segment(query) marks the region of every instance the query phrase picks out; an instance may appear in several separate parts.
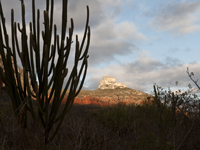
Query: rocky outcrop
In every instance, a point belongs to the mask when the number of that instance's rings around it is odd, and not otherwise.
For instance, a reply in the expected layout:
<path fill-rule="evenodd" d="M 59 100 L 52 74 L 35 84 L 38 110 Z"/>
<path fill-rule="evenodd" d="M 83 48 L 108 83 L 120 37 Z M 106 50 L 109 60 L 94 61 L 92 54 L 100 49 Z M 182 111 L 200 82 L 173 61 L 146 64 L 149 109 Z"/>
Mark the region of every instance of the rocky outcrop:
<path fill-rule="evenodd" d="M 126 85 L 119 82 L 116 82 L 116 79 L 114 77 L 108 76 L 103 77 L 103 80 L 100 81 L 100 86 L 99 84 L 98 89 L 111 89 L 122 88 L 126 88 L 127 86 Z"/>

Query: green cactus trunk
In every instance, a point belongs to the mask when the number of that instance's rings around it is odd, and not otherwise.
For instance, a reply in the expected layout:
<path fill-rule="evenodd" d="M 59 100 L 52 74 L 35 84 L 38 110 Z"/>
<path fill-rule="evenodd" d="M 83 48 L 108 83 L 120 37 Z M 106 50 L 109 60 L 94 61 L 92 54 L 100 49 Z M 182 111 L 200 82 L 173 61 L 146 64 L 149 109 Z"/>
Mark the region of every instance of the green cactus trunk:
<path fill-rule="evenodd" d="M 66 38 L 67 24 L 67 0 L 62 0 L 62 16 L 61 39 L 57 32 L 57 26 L 53 24 L 54 0 L 46 0 L 46 9 L 43 13 L 44 17 L 44 30 L 40 32 L 40 10 L 35 11 L 35 0 L 32 0 L 32 22 L 29 23 L 30 29 L 30 33 L 27 33 L 26 29 L 25 12 L 25 5 L 23 0 L 21 0 L 22 25 L 18 24 L 14 21 L 14 9 L 11 10 L 11 39 L 12 47 L 10 47 L 5 20 L 1 2 L 0 0 L 0 16 L 1 20 L 0 25 L 0 54 L 2 58 L 4 69 L 0 74 L 0 76 L 4 83 L 7 91 L 12 101 L 13 109 L 20 125 L 25 129 L 27 128 L 27 112 L 30 112 L 33 120 L 36 125 L 41 123 L 45 131 L 44 139 L 46 144 L 53 140 L 62 124 L 65 115 L 71 107 L 75 98 L 79 93 L 82 88 L 86 76 L 88 64 L 88 53 L 90 42 L 90 27 L 88 26 L 89 22 L 89 8 L 87 5 L 87 18 L 83 38 L 80 46 L 79 43 L 77 34 L 76 36 L 75 62 L 71 73 L 68 72 L 67 63 L 71 47 L 74 27 L 73 19 L 71 19 L 71 26 L 69 29 L 68 35 Z M 69 92 L 66 104 L 60 114 L 58 113 L 63 99 L 67 90 L 69 88 Z M 23 67 L 23 74 L 18 73 L 17 66 L 17 54 L 19 57 Z M 36 98 L 38 109 L 34 110 L 31 97 Z M 19 41 L 16 34 L 20 32 L 21 36 L 21 50 L 19 47 Z M 63 82 L 68 75 L 68 80 L 62 92 Z M 43 43 L 40 42 L 40 33 L 42 33 L 42 37 Z M 55 60 L 56 51 L 59 59 Z M 51 43 L 52 35 L 54 39 L 53 43 Z M 44 55 L 40 56 L 40 51 L 42 51 Z M 86 45 L 84 51 L 83 48 L 86 40 Z M 50 100 L 52 100 L 52 105 L 50 108 Z M 38 111 L 39 118 L 36 115 L 36 111 Z M 50 95 L 48 92 L 51 86 Z M 21 77 L 23 77 L 23 82 L 21 82 Z M 43 48 L 39 47 L 42 44 Z M 36 79 L 38 76 L 38 83 Z"/>

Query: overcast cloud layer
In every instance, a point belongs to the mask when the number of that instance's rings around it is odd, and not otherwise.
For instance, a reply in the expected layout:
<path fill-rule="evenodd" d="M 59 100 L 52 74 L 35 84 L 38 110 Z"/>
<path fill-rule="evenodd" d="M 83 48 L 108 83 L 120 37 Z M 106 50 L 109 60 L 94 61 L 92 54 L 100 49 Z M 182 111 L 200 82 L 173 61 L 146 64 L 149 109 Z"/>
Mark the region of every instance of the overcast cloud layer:
<path fill-rule="evenodd" d="M 104 0 L 103 2 L 100 0 L 68 0 L 68 22 L 72 18 L 74 19 L 75 29 L 74 35 L 78 34 L 80 40 L 82 38 L 85 26 L 86 16 L 86 6 L 89 5 L 90 11 L 91 43 L 89 53 L 89 66 L 86 81 L 83 88 L 91 90 L 97 89 L 100 82 L 104 76 L 111 76 L 115 77 L 117 81 L 125 84 L 131 88 L 143 91 L 148 92 L 152 89 L 154 83 L 155 83 L 163 87 L 174 87 L 177 80 L 181 88 L 185 87 L 192 82 L 187 75 L 186 71 L 188 66 L 191 71 L 195 73 L 196 80 L 200 75 L 199 48 L 200 32 L 200 2 L 196 0 L 171 0 L 162 2 L 162 1 L 157 0 L 149 2 L 149 0 Z M 21 22 L 20 13 L 21 15 L 20 1 L 16 0 L 1 0 L 4 12 L 7 19 L 7 25 L 9 28 L 10 22 L 10 9 L 14 7 L 15 13 L 15 19 L 17 22 Z M 54 23 L 58 25 L 58 30 L 60 30 L 60 25 L 62 9 L 61 0 L 56 0 L 54 8 Z M 31 19 L 31 0 L 25 0 L 27 24 Z M 43 19 L 43 11 L 45 8 L 45 1 L 36 0 L 36 8 L 40 8 L 41 20 Z M 71 57 L 70 67 L 73 63 L 73 57 Z"/>

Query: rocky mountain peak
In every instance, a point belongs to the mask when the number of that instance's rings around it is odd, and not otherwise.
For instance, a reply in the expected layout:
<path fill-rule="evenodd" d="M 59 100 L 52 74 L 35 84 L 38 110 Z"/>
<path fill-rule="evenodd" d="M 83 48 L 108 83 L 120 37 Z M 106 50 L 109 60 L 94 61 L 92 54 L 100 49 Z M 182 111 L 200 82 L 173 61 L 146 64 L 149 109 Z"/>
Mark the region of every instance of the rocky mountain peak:
<path fill-rule="evenodd" d="M 127 86 L 126 85 L 119 82 L 116 82 L 116 79 L 113 77 L 109 76 L 105 76 L 104 75 L 103 80 L 100 81 L 100 86 L 99 84 L 98 89 L 110 89 L 123 88 L 127 88 Z"/>

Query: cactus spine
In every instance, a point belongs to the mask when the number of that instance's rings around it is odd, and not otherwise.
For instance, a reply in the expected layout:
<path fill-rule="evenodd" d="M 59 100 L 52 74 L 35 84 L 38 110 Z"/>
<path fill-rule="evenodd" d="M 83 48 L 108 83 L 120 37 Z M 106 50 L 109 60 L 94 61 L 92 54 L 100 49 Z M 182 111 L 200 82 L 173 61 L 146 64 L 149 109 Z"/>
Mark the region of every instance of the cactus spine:
<path fill-rule="evenodd" d="M 11 39 L 12 47 L 10 47 L 9 38 L 7 33 L 6 22 L 3 11 L 1 1 L 0 2 L 0 16 L 1 20 L 0 25 L 0 55 L 1 55 L 5 71 L 0 73 L 2 79 L 6 86 L 6 90 L 11 98 L 13 107 L 16 116 L 21 113 L 22 117 L 19 121 L 23 128 L 27 129 L 27 112 L 30 112 L 35 124 L 41 123 L 45 131 L 45 142 L 46 144 L 54 138 L 58 131 L 63 121 L 65 114 L 68 112 L 72 105 L 75 97 L 79 94 L 85 80 L 88 64 L 88 53 L 90 41 L 89 13 L 89 8 L 87 5 L 87 18 L 83 38 L 81 44 L 79 44 L 78 36 L 76 34 L 75 62 L 70 75 L 67 67 L 67 63 L 71 47 L 74 27 L 73 19 L 71 19 L 71 26 L 69 29 L 69 34 L 66 38 L 67 22 L 67 0 L 62 0 L 62 15 L 61 38 L 57 33 L 57 26 L 53 24 L 54 0 L 46 0 L 46 9 L 43 13 L 44 17 L 44 31 L 40 32 L 40 10 L 35 11 L 35 0 L 32 0 L 32 22 L 29 23 L 30 33 L 27 34 L 25 16 L 25 7 L 24 0 L 21 0 L 22 25 L 18 24 L 14 21 L 14 9 L 11 10 Z M 70 89 L 65 106 L 60 115 L 58 112 L 67 89 Z M 17 53 L 21 61 L 23 68 L 23 74 L 19 74 L 17 68 L 17 58 L 16 60 Z M 31 97 L 36 98 L 38 110 L 38 118 L 32 104 Z M 68 75 L 68 80 L 62 93 L 61 92 L 64 80 Z M 21 33 L 21 50 L 19 47 L 19 42 L 17 33 Z M 42 32 L 43 48 L 40 47 L 40 34 Z M 58 58 L 56 62 L 55 58 L 56 51 L 58 54 Z M 23 85 L 21 82 L 20 77 L 23 76 Z M 48 92 L 51 86 L 51 91 L 48 97 Z M 54 39 L 53 43 L 51 43 L 52 35 Z M 40 51 L 42 51 L 44 55 L 40 56 Z M 50 100 L 52 100 L 52 105 L 50 108 Z M 55 126 L 55 130 L 51 130 L 53 126 Z M 30 77 L 31 83 L 27 82 Z M 86 41 L 86 45 L 83 49 L 85 41 Z M 38 81 L 37 83 L 36 77 L 38 77 Z M 14 64 L 11 64 L 13 60 Z M 48 77 L 50 78 L 48 83 Z"/>

